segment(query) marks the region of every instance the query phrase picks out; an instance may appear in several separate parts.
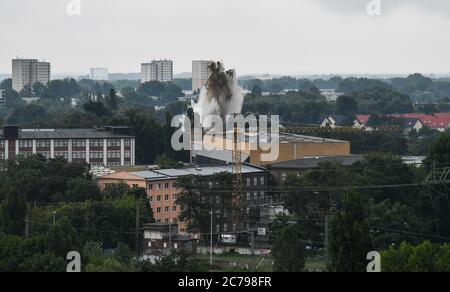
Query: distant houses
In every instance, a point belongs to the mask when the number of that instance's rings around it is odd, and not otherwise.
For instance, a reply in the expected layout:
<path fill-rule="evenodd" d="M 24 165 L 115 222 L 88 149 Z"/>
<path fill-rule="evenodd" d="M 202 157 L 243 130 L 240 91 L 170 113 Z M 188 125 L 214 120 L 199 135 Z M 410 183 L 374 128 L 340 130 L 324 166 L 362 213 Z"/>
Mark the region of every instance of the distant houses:
<path fill-rule="evenodd" d="M 318 123 L 321 128 L 329 128 L 333 129 L 343 127 L 351 127 L 368 131 L 376 130 L 377 128 L 394 126 L 401 127 L 406 134 L 414 130 L 419 131 L 425 127 L 442 132 L 443 132 L 450 128 L 450 113 L 437 113 L 432 115 L 422 114 L 398 114 L 381 116 L 369 115 L 356 115 L 352 126 L 347 117 L 340 115 L 333 115 L 325 117 L 321 117 Z"/>

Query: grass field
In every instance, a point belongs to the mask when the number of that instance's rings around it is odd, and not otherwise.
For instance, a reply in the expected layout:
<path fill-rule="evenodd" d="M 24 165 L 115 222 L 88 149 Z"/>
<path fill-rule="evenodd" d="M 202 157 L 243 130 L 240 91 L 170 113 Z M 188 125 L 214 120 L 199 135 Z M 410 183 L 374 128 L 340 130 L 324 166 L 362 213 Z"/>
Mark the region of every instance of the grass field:
<path fill-rule="evenodd" d="M 255 256 L 233 255 L 215 255 L 213 258 L 213 271 L 220 272 L 246 272 L 250 271 L 263 272 L 273 272 L 273 259 L 270 255 L 264 256 Z M 310 257 L 306 258 L 305 271 L 324 271 L 326 267 L 326 264 L 323 258 Z M 198 259 L 209 263 L 209 255 L 198 255 L 197 258 Z"/>

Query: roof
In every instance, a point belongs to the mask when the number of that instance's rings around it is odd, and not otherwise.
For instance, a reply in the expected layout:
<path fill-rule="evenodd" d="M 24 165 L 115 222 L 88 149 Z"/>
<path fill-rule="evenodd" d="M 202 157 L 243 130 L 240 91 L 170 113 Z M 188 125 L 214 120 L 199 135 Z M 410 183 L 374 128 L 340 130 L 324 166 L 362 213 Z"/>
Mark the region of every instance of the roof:
<path fill-rule="evenodd" d="M 391 115 L 392 117 L 408 119 L 406 123 L 415 123 L 419 120 L 426 126 L 433 129 L 439 129 L 446 128 L 450 127 L 450 113 L 436 113 L 432 115 L 423 114 L 417 113 L 410 114 L 397 114 Z M 360 123 L 365 124 L 370 119 L 370 115 L 357 115 L 357 119 Z"/>
<path fill-rule="evenodd" d="M 19 139 L 85 139 L 97 139 L 120 138 L 134 138 L 134 136 L 126 134 L 113 131 L 109 131 L 105 129 L 101 128 L 102 129 L 19 129 Z M 124 130 L 130 128 L 124 127 L 114 127 L 113 130 Z M 4 138 L 3 133 L 3 129 L 0 129 L 0 139 Z"/>
<path fill-rule="evenodd" d="M 341 140 L 332 139 L 317 137 L 309 136 L 294 134 L 284 133 L 280 133 L 280 143 L 349 143 L 349 142 Z"/>
<path fill-rule="evenodd" d="M 150 179 L 166 178 L 166 176 L 152 171 L 142 171 L 138 172 L 133 172 L 129 174 L 131 174 L 138 177 L 149 180 Z"/>
<path fill-rule="evenodd" d="M 106 175 L 99 177 L 99 179 L 105 179 L 124 180 L 143 180 L 146 178 L 127 172 L 121 172 L 117 173 Z"/>
<path fill-rule="evenodd" d="M 345 166 L 348 166 L 353 164 L 364 159 L 365 155 L 353 155 L 349 156 L 327 157 L 309 158 L 301 159 L 282 162 L 271 165 L 271 169 L 309 169 L 318 168 L 321 163 L 326 162 L 336 162 L 341 164 Z"/>
<path fill-rule="evenodd" d="M 365 124 L 369 121 L 370 117 L 370 115 L 357 115 L 356 117 L 359 123 L 364 124 Z"/>
<path fill-rule="evenodd" d="M 170 169 L 160 170 L 156 171 L 156 172 L 165 176 L 169 178 L 174 178 L 178 177 L 195 175 L 202 176 L 209 176 L 225 172 L 230 173 L 234 172 L 231 165 L 229 166 L 222 166 L 206 167 L 200 168 L 178 169 Z M 266 171 L 262 168 L 257 167 L 246 164 L 242 165 L 242 174 L 251 173 L 262 173 Z"/>

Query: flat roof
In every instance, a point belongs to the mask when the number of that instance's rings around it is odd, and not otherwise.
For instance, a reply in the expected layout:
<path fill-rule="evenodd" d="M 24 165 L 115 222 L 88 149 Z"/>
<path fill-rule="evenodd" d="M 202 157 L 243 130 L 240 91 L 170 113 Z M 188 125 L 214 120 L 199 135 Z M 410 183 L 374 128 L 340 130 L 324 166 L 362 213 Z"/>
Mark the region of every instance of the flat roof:
<path fill-rule="evenodd" d="M 219 166 L 195 168 L 179 169 L 168 169 L 153 171 L 162 176 L 158 177 L 151 178 L 149 179 L 154 179 L 175 178 L 185 176 L 211 176 L 217 174 L 226 172 L 227 173 L 232 173 L 233 170 L 231 165 L 229 166 Z M 242 167 L 242 174 L 253 173 L 263 173 L 267 171 L 265 169 L 250 165 L 244 164 Z"/>
<path fill-rule="evenodd" d="M 80 139 L 97 139 L 120 138 L 134 138 L 134 136 L 130 135 L 123 134 L 102 129 L 19 129 L 19 139 Z M 3 130 L 4 129 L 0 129 L 0 139 L 4 139 Z M 116 129 L 125 129 L 128 127 L 113 127 Z"/>
<path fill-rule="evenodd" d="M 341 164 L 345 166 L 348 166 L 353 164 L 364 159 L 366 155 L 352 155 L 348 156 L 326 157 L 314 157 L 302 159 L 294 160 L 283 162 L 278 163 L 271 165 L 270 169 L 310 169 L 319 167 L 320 163 L 327 162 L 336 162 Z"/>

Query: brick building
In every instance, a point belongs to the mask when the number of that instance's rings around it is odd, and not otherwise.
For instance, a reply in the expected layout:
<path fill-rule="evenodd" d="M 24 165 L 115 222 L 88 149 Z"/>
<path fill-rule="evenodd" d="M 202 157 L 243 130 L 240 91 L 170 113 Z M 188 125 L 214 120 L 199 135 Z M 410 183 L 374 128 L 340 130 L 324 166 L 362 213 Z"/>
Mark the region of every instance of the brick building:
<path fill-rule="evenodd" d="M 127 166 L 135 165 L 135 139 L 132 129 L 127 127 L 104 127 L 93 129 L 22 129 L 16 126 L 4 126 L 0 131 L 0 160 L 4 160 L 13 159 L 19 155 L 27 156 L 28 155 L 39 154 L 49 159 L 60 157 L 64 158 L 70 162 L 81 162 L 85 161 L 93 166 L 106 166 L 110 167 Z"/>
<path fill-rule="evenodd" d="M 98 184 L 102 188 L 109 184 L 116 183 L 125 183 L 131 186 L 137 185 L 141 185 L 144 179 L 146 182 L 146 190 L 150 200 L 154 218 L 158 224 L 178 224 L 179 232 L 185 233 L 187 225 L 183 222 L 179 222 L 180 211 L 180 207 L 177 203 L 177 199 L 182 191 L 176 187 L 176 183 L 179 178 L 187 176 L 196 176 L 209 177 L 221 173 L 232 173 L 232 165 L 223 166 L 199 168 L 179 169 L 170 169 L 154 171 L 133 172 L 129 173 L 125 172 L 103 176 L 98 179 Z M 245 226 L 234 226 L 230 223 L 224 224 L 224 226 L 214 226 L 215 230 L 221 230 L 225 233 L 241 230 L 264 228 L 268 230 L 270 223 L 269 213 L 267 204 L 273 203 L 275 199 L 271 195 L 269 187 L 269 172 L 262 168 L 244 164 L 242 169 L 243 177 L 243 188 L 244 204 L 252 207 L 247 210 L 247 213 Z"/>

